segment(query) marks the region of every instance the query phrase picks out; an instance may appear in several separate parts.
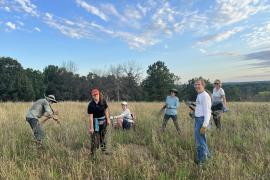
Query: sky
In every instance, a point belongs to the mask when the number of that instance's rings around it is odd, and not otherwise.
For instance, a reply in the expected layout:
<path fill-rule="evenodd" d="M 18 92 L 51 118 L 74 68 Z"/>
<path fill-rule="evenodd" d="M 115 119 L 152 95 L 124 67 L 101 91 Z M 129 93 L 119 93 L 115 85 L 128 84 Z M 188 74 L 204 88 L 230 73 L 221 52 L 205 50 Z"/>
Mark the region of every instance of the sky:
<path fill-rule="evenodd" d="M 163 61 L 173 73 L 181 77 L 181 82 L 186 83 L 190 78 L 202 76 L 211 80 L 220 79 L 225 82 L 270 80 L 270 0 L 131 0 L 19 0 L 0 0 L 0 56 L 16 58 L 25 68 L 32 68 L 42 70 L 49 64 L 60 65 L 65 61 L 72 61 L 77 65 L 79 74 L 86 75 L 91 71 L 98 69 L 103 70 L 113 65 L 134 62 L 146 71 L 149 65 L 159 60 Z"/>

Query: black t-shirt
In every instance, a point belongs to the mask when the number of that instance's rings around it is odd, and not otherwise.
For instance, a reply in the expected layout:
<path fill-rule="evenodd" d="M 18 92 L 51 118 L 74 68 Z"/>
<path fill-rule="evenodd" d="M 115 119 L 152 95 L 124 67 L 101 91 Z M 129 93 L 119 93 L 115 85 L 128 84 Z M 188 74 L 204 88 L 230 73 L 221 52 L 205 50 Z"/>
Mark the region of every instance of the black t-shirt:
<path fill-rule="evenodd" d="M 96 102 L 92 100 L 89 104 L 88 107 L 88 114 L 93 114 L 93 118 L 99 118 L 105 116 L 105 112 L 108 107 L 107 102 L 104 100 L 98 102 L 100 103 L 96 104 Z"/>

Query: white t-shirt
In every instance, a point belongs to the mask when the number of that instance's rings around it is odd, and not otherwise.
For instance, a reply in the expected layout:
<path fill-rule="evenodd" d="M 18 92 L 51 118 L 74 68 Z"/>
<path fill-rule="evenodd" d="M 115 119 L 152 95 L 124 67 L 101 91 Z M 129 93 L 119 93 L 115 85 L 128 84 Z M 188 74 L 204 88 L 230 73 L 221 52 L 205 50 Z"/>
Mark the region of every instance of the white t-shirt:
<path fill-rule="evenodd" d="M 212 95 L 212 99 L 213 103 L 219 102 L 223 102 L 223 98 L 221 97 L 225 96 L 225 93 L 223 89 L 221 88 L 218 89 L 214 88 L 213 91 Z"/>
<path fill-rule="evenodd" d="M 204 120 L 203 127 L 207 127 L 209 124 L 209 123 L 211 116 L 211 99 L 209 95 L 205 90 L 204 92 L 200 93 L 197 95 L 196 104 L 195 113 L 195 117 L 204 117 Z"/>

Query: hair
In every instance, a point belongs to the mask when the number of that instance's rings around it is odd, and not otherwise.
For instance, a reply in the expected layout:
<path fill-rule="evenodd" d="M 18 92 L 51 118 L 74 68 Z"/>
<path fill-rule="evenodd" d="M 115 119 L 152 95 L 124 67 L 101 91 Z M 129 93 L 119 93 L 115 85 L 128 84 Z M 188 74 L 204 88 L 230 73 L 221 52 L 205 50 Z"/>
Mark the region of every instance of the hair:
<path fill-rule="evenodd" d="M 213 82 L 215 83 L 218 82 L 220 87 L 222 86 L 222 84 L 221 80 L 217 79 Z"/>
<path fill-rule="evenodd" d="M 205 80 L 201 78 L 198 79 L 194 82 L 201 82 L 202 86 L 205 87 L 206 85 Z"/>
<path fill-rule="evenodd" d="M 102 105 L 104 97 L 103 96 L 102 92 L 97 88 L 93 88 L 96 89 L 99 91 L 99 101 Z M 92 94 L 91 96 L 91 100 L 93 100 Z"/>

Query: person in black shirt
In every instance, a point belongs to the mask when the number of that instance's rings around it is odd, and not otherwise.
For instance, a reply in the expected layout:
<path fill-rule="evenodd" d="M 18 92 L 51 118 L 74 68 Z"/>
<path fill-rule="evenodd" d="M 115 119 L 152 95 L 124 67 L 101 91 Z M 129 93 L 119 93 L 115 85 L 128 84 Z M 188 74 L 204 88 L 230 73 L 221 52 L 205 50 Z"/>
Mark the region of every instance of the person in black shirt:
<path fill-rule="evenodd" d="M 104 152 L 106 149 L 105 138 L 106 132 L 106 128 L 109 124 L 110 126 L 110 121 L 108 107 L 107 103 L 102 97 L 98 89 L 93 89 L 91 92 L 92 97 L 92 101 L 90 102 L 88 106 L 89 122 L 89 132 L 91 135 L 92 142 L 91 145 L 91 153 L 94 154 L 95 150 L 100 147 Z"/>

